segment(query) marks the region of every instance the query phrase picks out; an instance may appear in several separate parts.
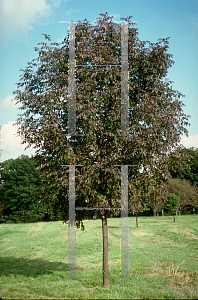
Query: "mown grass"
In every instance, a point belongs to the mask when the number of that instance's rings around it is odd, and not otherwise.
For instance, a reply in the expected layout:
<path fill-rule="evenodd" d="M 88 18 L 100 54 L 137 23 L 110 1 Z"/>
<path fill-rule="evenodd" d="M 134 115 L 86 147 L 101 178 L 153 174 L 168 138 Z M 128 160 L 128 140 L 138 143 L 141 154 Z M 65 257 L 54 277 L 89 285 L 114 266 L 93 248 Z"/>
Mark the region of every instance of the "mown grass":
<path fill-rule="evenodd" d="M 84 221 L 86 231 L 76 230 L 77 264 L 77 276 L 85 278 L 78 280 L 66 279 L 68 267 L 67 263 L 68 257 L 68 228 L 61 222 L 45 222 L 25 224 L 0 224 L 0 248 L 1 252 L 0 263 L 0 298 L 6 299 L 105 299 L 198 299 L 198 215 L 176 216 L 175 224 L 172 217 L 139 217 L 139 228 L 135 228 L 135 217 L 129 217 L 129 268 L 131 277 L 138 277 L 138 279 L 112 279 L 119 276 L 120 272 L 120 218 L 108 218 L 109 246 L 109 270 L 111 287 L 102 288 L 102 228 L 100 219 L 94 221 L 90 220 Z"/>

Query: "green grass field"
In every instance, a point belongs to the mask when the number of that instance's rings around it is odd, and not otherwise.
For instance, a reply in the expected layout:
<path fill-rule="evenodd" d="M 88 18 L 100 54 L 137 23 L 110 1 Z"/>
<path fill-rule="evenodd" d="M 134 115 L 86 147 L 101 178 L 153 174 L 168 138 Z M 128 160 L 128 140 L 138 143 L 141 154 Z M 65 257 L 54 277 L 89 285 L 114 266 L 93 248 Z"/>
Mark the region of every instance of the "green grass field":
<path fill-rule="evenodd" d="M 176 223 L 173 222 L 173 217 L 139 217 L 139 228 L 135 228 L 135 217 L 129 217 L 129 269 L 131 277 L 138 277 L 138 279 L 119 280 L 111 278 L 120 276 L 120 218 L 108 218 L 109 248 L 109 271 L 111 287 L 102 288 L 102 223 L 100 219 L 84 221 L 85 231 L 76 230 L 77 264 L 77 276 L 85 278 L 80 280 L 65 279 L 60 277 L 67 277 L 68 245 L 68 227 L 63 225 L 62 221 L 24 224 L 0 224 L 0 248 L 1 252 L 0 263 L 0 298 L 5 299 L 112 299 L 198 299 L 198 215 L 176 216 Z"/>

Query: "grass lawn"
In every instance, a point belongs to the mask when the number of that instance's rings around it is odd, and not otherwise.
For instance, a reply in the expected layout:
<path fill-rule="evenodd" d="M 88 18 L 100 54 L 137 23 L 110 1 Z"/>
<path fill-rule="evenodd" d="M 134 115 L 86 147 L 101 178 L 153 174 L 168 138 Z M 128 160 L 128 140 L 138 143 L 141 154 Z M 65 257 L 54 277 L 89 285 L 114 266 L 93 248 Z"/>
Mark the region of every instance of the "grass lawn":
<path fill-rule="evenodd" d="M 0 224 L 0 298 L 5 299 L 112 299 L 198 299 L 198 215 L 176 216 L 176 223 L 173 222 L 173 217 L 138 217 L 139 228 L 135 228 L 135 217 L 129 217 L 129 269 L 131 277 L 138 277 L 138 279 L 112 279 L 120 275 L 120 218 L 108 218 L 109 250 L 109 271 L 111 287 L 102 288 L 102 223 L 100 219 L 84 221 L 85 230 L 76 229 L 76 238 L 77 256 L 76 260 L 78 277 L 84 277 L 84 279 L 76 280 L 62 278 L 68 276 L 68 248 L 68 227 L 60 221 L 54 222 L 45 222 L 25 224 Z"/>

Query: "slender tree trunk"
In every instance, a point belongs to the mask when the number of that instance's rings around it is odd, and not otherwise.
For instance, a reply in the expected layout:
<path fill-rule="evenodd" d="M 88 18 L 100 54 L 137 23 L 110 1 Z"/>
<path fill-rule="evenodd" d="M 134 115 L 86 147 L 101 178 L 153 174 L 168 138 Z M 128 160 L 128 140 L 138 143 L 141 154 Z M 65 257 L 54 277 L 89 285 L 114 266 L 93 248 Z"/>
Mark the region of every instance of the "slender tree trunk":
<path fill-rule="evenodd" d="M 153 212 L 155 217 L 156 217 L 156 210 L 155 208 Z"/>
<path fill-rule="evenodd" d="M 164 211 L 162 209 L 162 218 L 164 218 Z"/>
<path fill-rule="evenodd" d="M 136 215 L 136 226 L 138 229 L 138 223 L 137 212 Z"/>
<path fill-rule="evenodd" d="M 108 262 L 108 231 L 107 224 L 106 211 L 102 211 L 101 213 L 102 217 L 102 222 L 103 240 L 103 287 L 111 286 L 110 285 L 109 279 Z"/>
<path fill-rule="evenodd" d="M 175 223 L 175 212 L 173 212 L 173 217 Z"/>
<path fill-rule="evenodd" d="M 159 212 L 157 212 L 157 217 L 159 217 Z"/>

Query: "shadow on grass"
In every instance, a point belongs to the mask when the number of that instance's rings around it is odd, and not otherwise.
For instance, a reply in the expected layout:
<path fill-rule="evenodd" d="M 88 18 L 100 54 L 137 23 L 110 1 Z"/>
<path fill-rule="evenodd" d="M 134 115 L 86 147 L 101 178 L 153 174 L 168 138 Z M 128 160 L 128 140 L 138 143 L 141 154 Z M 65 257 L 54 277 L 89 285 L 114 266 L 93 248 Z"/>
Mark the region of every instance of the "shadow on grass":
<path fill-rule="evenodd" d="M 47 261 L 49 260 L 31 259 L 18 258 L 10 257 L 0 257 L 0 276 L 21 275 L 23 275 L 29 277 L 36 277 L 40 275 L 47 275 L 52 274 L 56 271 L 61 271 L 65 272 L 68 271 L 68 265 L 67 263 L 57 262 Z M 80 270 L 83 268 L 76 266 L 76 270 Z"/>
<path fill-rule="evenodd" d="M 120 228 L 120 226 L 106 226 L 109 228 Z"/>

